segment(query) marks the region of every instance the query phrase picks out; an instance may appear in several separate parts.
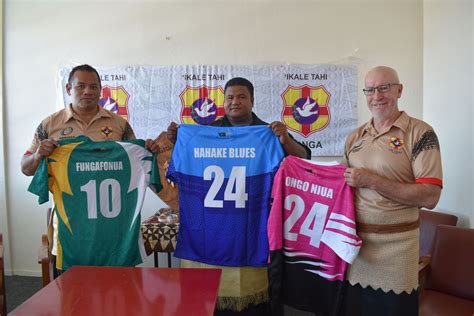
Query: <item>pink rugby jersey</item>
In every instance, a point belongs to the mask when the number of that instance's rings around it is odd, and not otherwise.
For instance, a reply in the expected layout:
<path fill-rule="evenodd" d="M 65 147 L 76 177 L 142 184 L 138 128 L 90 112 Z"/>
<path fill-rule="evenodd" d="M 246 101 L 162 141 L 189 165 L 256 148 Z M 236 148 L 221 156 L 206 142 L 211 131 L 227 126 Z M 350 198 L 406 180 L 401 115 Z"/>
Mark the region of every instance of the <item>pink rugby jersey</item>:
<path fill-rule="evenodd" d="M 352 190 L 346 183 L 343 175 L 346 167 L 335 162 L 328 163 L 305 160 L 292 156 L 287 156 L 281 165 L 275 177 L 272 190 L 273 202 L 268 223 L 268 233 L 270 250 L 269 267 L 269 287 L 271 304 L 275 315 L 280 311 L 283 303 L 303 310 L 322 313 L 324 315 L 337 315 L 338 302 L 341 297 L 342 283 L 348 264 L 352 263 L 357 255 L 362 243 L 356 232 L 353 196 Z"/>

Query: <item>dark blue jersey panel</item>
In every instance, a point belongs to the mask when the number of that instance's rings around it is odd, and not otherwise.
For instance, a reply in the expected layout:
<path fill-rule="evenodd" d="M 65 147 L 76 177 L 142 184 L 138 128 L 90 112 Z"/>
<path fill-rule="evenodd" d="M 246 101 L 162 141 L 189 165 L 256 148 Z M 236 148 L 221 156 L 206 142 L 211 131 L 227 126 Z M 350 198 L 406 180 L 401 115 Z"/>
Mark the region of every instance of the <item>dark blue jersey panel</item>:
<path fill-rule="evenodd" d="M 270 199 L 273 176 L 283 156 L 283 151 L 277 138 L 267 126 L 232 127 L 220 127 L 181 125 L 178 131 L 178 138 L 167 175 L 172 180 L 178 183 L 180 195 L 180 214 L 181 220 L 175 257 L 216 265 L 235 266 L 266 266 L 268 258 L 267 222 L 270 208 Z"/>

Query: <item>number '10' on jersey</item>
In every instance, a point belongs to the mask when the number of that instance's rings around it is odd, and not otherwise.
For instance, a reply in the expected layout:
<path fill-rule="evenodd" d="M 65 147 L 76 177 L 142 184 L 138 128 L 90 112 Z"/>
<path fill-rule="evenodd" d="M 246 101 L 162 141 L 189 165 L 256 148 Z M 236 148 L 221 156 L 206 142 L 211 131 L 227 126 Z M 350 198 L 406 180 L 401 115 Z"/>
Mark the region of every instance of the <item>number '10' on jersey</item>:
<path fill-rule="evenodd" d="M 39 203 L 48 202 L 48 189 L 53 193 L 56 214 L 58 219 L 58 246 L 56 262 L 58 269 L 65 270 L 74 265 L 123 266 L 133 266 L 142 262 L 145 255 L 140 229 L 140 212 L 147 186 L 150 186 L 156 192 L 162 188 L 159 178 L 156 157 L 146 149 L 144 140 L 133 140 L 120 142 L 112 141 L 95 142 L 84 136 L 74 138 L 61 140 L 59 145 L 51 155 L 43 160 L 37 170 L 28 190 L 39 196 Z"/>

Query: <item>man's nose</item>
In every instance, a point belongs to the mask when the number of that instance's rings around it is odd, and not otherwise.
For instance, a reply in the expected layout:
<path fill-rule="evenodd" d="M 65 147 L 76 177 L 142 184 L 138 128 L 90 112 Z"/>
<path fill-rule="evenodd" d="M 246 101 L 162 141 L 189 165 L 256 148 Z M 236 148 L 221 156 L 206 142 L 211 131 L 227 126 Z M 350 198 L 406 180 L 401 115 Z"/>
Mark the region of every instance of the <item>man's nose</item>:
<path fill-rule="evenodd" d="M 89 86 L 85 86 L 84 91 L 85 94 L 92 94 L 96 91 L 95 90 L 93 87 Z"/>
<path fill-rule="evenodd" d="M 384 93 L 379 91 L 379 89 L 375 89 L 373 97 L 376 99 L 380 99 L 383 98 L 384 94 Z"/>

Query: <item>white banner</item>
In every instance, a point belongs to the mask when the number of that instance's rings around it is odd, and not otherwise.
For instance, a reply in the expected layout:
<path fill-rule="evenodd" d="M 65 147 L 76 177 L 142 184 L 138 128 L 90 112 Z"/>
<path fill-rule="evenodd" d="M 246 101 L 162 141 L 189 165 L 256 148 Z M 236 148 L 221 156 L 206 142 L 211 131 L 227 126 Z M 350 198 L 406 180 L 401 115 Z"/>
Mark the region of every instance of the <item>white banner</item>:
<path fill-rule="evenodd" d="M 325 65 L 185 65 L 163 66 L 131 66 L 97 67 L 102 81 L 102 96 L 100 105 L 121 115 L 128 120 L 139 138 L 155 138 L 161 132 L 166 130 L 171 121 L 189 124 L 207 124 L 224 115 L 224 84 L 233 77 L 244 77 L 251 81 L 255 88 L 254 112 L 263 120 L 267 122 L 280 121 L 286 124 L 291 134 L 299 141 L 311 148 L 313 156 L 343 156 L 345 138 L 357 126 L 357 68 L 351 65 Z M 62 106 L 70 103 L 65 87 L 71 68 L 64 68 L 59 71 L 58 90 L 59 102 Z"/>

